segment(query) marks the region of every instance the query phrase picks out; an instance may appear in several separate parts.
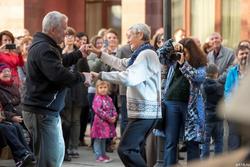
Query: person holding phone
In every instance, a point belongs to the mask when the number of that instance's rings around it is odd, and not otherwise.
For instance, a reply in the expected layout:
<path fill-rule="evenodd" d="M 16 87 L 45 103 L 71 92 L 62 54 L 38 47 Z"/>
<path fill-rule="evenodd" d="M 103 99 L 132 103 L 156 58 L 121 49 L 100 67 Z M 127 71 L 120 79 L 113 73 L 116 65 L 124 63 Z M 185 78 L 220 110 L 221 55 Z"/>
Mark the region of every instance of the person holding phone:
<path fill-rule="evenodd" d="M 20 80 L 18 74 L 17 68 L 18 66 L 23 67 L 24 63 L 24 61 L 22 55 L 17 50 L 14 41 L 15 40 L 13 35 L 10 31 L 6 30 L 5 30 L 1 32 L 0 33 L 0 62 L 6 64 L 10 67 L 13 79 L 15 84 L 19 86 L 20 84 Z"/>

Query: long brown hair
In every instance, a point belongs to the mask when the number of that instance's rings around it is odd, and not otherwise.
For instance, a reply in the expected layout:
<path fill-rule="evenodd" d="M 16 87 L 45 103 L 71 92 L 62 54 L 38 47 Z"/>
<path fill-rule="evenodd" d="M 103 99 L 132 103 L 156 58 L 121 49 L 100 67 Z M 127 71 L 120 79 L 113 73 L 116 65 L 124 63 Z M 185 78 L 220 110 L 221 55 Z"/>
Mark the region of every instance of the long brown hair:
<path fill-rule="evenodd" d="M 179 41 L 179 43 L 181 43 L 185 49 L 189 52 L 190 57 L 189 61 L 188 61 L 191 66 L 195 68 L 201 67 L 202 66 L 206 66 L 207 62 L 207 60 L 206 55 L 202 51 L 196 44 L 192 38 L 185 38 Z"/>

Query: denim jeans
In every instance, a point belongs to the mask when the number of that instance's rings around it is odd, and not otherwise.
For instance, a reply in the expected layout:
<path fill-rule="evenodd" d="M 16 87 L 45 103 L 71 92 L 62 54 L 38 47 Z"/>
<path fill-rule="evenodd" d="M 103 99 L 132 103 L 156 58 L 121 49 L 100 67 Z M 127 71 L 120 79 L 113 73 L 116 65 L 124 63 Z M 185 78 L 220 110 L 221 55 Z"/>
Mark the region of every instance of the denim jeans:
<path fill-rule="evenodd" d="M 105 154 L 106 140 L 107 139 L 99 139 L 95 138 L 93 147 L 96 158 L 101 157 L 99 156 L 104 156 Z"/>
<path fill-rule="evenodd" d="M 153 119 L 129 119 L 128 125 L 127 126 L 122 137 L 118 147 L 118 154 L 123 163 L 126 167 L 147 167 L 145 158 L 146 160 L 145 146 L 146 140 L 148 136 L 152 130 L 157 120 Z"/>
<path fill-rule="evenodd" d="M 201 145 L 201 159 L 209 157 L 210 153 L 210 144 L 211 136 L 213 140 L 215 145 L 214 148 L 214 152 L 215 154 L 219 154 L 223 152 L 223 136 L 224 132 L 223 121 L 219 121 L 217 122 L 206 123 L 205 126 L 205 143 Z"/>
<path fill-rule="evenodd" d="M 164 105 L 166 106 L 167 112 L 166 121 L 165 136 L 166 134 L 165 140 L 164 159 L 164 166 L 168 166 L 173 165 L 177 163 L 177 145 L 179 141 L 179 138 L 181 127 L 184 126 L 187 109 L 188 104 L 183 102 L 175 101 L 164 101 Z"/>
<path fill-rule="evenodd" d="M 37 114 L 23 111 L 23 115 L 25 124 L 28 129 L 31 133 L 33 137 L 33 142 L 34 152 L 37 158 L 37 166 L 40 167 L 61 167 L 63 162 L 65 150 L 64 142 L 61 123 L 61 119 L 59 115 L 58 116 L 54 116 L 46 114 Z"/>
<path fill-rule="evenodd" d="M 122 95 L 120 96 L 121 98 L 121 122 L 120 126 L 121 130 L 121 137 L 128 123 L 127 108 L 126 103 L 127 105 L 126 95 Z"/>

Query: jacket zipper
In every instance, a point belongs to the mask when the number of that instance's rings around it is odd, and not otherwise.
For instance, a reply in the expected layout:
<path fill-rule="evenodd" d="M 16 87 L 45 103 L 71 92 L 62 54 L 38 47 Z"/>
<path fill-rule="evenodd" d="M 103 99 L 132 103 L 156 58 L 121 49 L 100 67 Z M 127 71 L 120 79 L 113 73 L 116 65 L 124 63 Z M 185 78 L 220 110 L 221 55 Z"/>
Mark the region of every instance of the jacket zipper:
<path fill-rule="evenodd" d="M 58 92 L 58 90 L 54 95 L 52 101 L 47 105 L 45 106 L 48 107 L 55 101 L 55 100 L 57 96 Z"/>

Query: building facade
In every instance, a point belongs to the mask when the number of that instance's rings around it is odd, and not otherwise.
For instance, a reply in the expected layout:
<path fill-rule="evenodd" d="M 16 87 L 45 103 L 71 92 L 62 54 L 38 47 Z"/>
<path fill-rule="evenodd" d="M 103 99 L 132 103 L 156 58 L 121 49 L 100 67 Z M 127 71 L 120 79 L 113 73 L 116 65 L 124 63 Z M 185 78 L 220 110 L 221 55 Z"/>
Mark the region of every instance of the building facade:
<path fill-rule="evenodd" d="M 126 42 L 125 34 L 128 27 L 135 23 L 146 23 L 150 26 L 153 33 L 159 28 L 163 26 L 163 0 L 73 0 L 5 0 L 1 0 L 0 5 L 0 17 L 2 21 L 0 25 L 0 29 L 8 29 L 19 35 L 22 31 L 23 28 L 27 28 L 32 34 L 37 31 L 41 31 L 41 24 L 43 16 L 48 12 L 52 10 L 57 10 L 66 14 L 69 18 L 69 25 L 73 27 L 78 31 L 84 31 L 88 33 L 90 37 L 97 33 L 100 28 L 115 28 L 119 34 L 121 44 Z M 203 42 L 206 40 L 207 36 L 213 32 L 220 32 L 223 36 L 225 45 L 232 47 L 236 46 L 239 40 L 250 39 L 250 1 L 248 0 L 171 0 L 172 8 L 172 23 L 171 27 L 173 32 L 176 28 L 181 28 L 185 29 L 188 35 L 198 37 Z"/>

